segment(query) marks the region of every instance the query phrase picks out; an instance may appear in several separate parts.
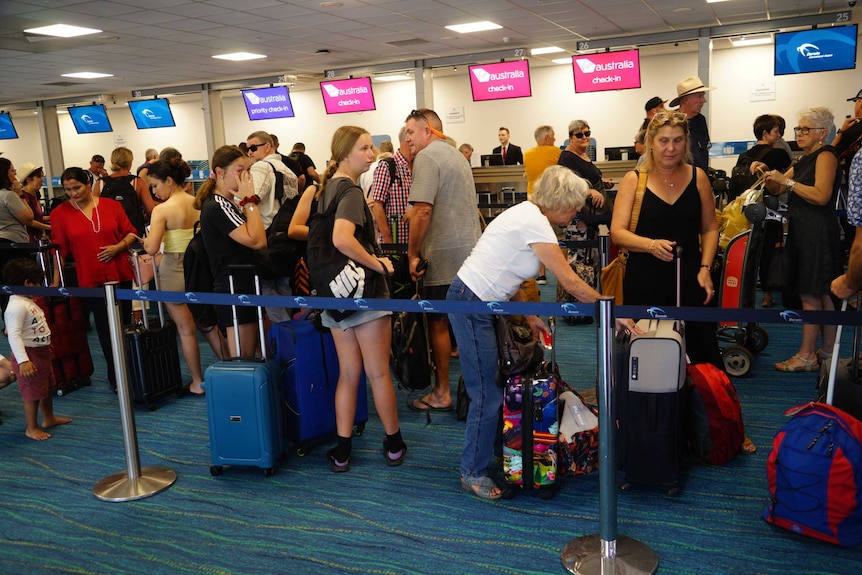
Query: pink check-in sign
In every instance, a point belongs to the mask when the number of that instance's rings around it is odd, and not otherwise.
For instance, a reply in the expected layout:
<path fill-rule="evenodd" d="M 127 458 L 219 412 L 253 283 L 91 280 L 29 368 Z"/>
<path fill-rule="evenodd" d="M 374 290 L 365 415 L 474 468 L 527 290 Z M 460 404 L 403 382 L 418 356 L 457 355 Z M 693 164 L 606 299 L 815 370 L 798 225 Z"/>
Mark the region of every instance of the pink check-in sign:
<path fill-rule="evenodd" d="M 579 93 L 636 88 L 640 87 L 639 51 L 635 49 L 626 51 L 592 54 L 584 56 L 573 56 L 573 62 L 575 92 Z"/>
<path fill-rule="evenodd" d="M 375 110 L 375 105 L 370 78 L 365 77 L 341 80 L 325 81 L 320 83 L 326 114 L 334 114 L 350 112 L 357 112 Z"/>
<path fill-rule="evenodd" d="M 469 67 L 469 72 L 473 97 L 474 101 L 496 100 L 498 99 L 527 97 L 531 96 L 531 87 L 528 60 L 518 60 L 520 61 L 505 62 L 482 65 L 474 65 Z"/>

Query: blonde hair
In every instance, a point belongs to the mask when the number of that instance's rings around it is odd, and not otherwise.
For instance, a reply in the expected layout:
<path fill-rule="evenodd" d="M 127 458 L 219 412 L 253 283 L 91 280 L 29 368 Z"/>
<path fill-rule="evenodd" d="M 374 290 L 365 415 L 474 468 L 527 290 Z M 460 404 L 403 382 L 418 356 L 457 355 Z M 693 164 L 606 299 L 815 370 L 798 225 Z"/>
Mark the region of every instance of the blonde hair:
<path fill-rule="evenodd" d="M 339 167 L 339 163 L 343 160 L 350 154 L 359 138 L 363 135 L 369 133 L 366 129 L 356 126 L 342 126 L 337 129 L 333 135 L 330 148 L 332 161 L 324 173 L 315 196 L 318 200 L 321 196 L 328 180 L 333 176 Z"/>
<path fill-rule="evenodd" d="M 110 161 L 111 159 L 111 171 L 113 172 L 121 170 L 127 170 L 131 168 L 133 157 L 132 151 L 128 148 L 124 147 L 118 147 L 112 151 Z"/>
<path fill-rule="evenodd" d="M 691 160 L 691 154 L 689 134 L 689 126 L 686 114 L 678 111 L 661 111 L 654 116 L 650 121 L 646 129 L 645 142 L 647 149 L 643 166 L 646 171 L 650 171 L 655 166 L 652 151 L 653 141 L 658 131 L 664 126 L 681 127 L 684 133 L 685 139 L 685 147 L 681 162 L 684 163 Z"/>
<path fill-rule="evenodd" d="M 546 212 L 580 210 L 584 205 L 589 189 L 589 183 L 584 179 L 565 166 L 555 165 L 547 168 L 534 185 L 531 201 Z"/>

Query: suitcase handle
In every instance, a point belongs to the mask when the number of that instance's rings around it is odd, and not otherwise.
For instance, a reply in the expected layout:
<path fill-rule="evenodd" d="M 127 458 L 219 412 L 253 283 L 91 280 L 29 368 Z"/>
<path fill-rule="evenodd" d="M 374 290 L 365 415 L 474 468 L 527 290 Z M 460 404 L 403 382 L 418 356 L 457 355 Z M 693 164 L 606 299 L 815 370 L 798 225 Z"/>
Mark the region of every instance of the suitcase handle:
<path fill-rule="evenodd" d="M 260 278 L 254 265 L 246 264 L 237 264 L 228 266 L 228 277 L 230 293 L 236 295 L 235 288 L 234 278 L 236 274 L 241 273 L 252 274 L 254 278 L 255 295 L 261 295 Z M 269 356 L 266 336 L 264 326 L 263 310 L 261 306 L 257 306 L 259 325 L 259 339 L 263 362 L 268 360 Z M 234 330 L 234 338 L 237 354 L 241 351 L 239 335 L 239 327 L 237 315 L 237 305 L 231 305 L 232 319 Z"/>

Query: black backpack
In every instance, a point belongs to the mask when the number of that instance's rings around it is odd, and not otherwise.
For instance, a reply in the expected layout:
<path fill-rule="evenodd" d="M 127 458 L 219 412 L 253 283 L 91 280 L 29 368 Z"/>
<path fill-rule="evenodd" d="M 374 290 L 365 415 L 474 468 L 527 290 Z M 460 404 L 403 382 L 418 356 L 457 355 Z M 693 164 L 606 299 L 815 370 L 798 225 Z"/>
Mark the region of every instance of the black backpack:
<path fill-rule="evenodd" d="M 136 230 L 138 236 L 143 237 L 145 234 L 145 224 L 144 209 L 142 204 L 139 199 L 133 181 L 138 178 L 132 174 L 116 178 L 108 176 L 101 178 L 102 185 L 99 196 L 104 197 L 118 201 L 122 206 L 124 211 Z"/>
<path fill-rule="evenodd" d="M 275 175 L 276 182 L 274 190 L 276 199 L 279 204 L 283 204 L 282 203 L 287 194 L 286 191 L 284 174 L 275 168 L 273 164 L 267 161 L 265 162 L 270 165 Z"/>
<path fill-rule="evenodd" d="M 300 200 L 301 195 L 298 195 L 283 202 L 266 231 L 267 241 L 267 247 L 255 252 L 256 264 L 259 274 L 265 279 L 273 279 L 281 277 L 292 277 L 297 261 L 304 251 L 305 242 L 300 241 L 289 238 L 287 234 L 290 223 Z"/>
<path fill-rule="evenodd" d="M 194 227 L 194 234 L 185 251 L 183 259 L 183 265 L 185 288 L 187 292 L 210 293 L 214 292 L 214 277 L 211 269 L 207 252 L 200 229 L 200 222 L 195 222 Z M 190 303 L 188 306 L 198 326 L 207 328 L 217 325 L 217 320 L 214 307 L 210 304 L 198 304 Z"/>

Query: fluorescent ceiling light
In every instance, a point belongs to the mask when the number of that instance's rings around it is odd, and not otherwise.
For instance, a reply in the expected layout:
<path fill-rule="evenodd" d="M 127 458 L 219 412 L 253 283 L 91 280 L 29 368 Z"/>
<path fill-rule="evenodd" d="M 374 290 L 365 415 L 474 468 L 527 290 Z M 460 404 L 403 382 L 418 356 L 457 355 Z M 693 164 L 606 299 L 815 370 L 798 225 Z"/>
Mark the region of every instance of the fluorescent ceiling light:
<path fill-rule="evenodd" d="M 572 57 L 567 57 L 569 58 L 563 58 L 553 59 L 552 62 L 556 64 L 572 64 Z"/>
<path fill-rule="evenodd" d="M 393 75 L 374 76 L 374 80 L 377 81 L 388 82 L 393 81 L 412 80 L 411 76 L 404 74 L 391 74 Z"/>
<path fill-rule="evenodd" d="M 100 73 L 90 72 L 81 72 L 77 73 L 73 73 L 63 74 L 60 76 L 66 77 L 84 79 L 93 79 L 109 77 L 113 77 L 113 74 Z"/>
<path fill-rule="evenodd" d="M 266 58 L 266 55 L 255 54 L 246 52 L 238 52 L 236 53 L 225 54 L 212 56 L 214 58 L 227 60 L 234 61 L 243 61 Z"/>
<path fill-rule="evenodd" d="M 765 36 L 757 36 L 749 37 L 743 36 L 737 39 L 731 39 L 731 44 L 735 47 L 752 46 L 759 45 L 772 44 L 773 40 L 771 35 L 767 35 Z"/>
<path fill-rule="evenodd" d="M 555 46 L 548 46 L 550 47 L 535 48 L 531 50 L 531 55 L 540 55 L 547 54 L 558 53 L 563 51 L 563 49 Z"/>
<path fill-rule="evenodd" d="M 718 3 L 727 1 L 729 0 L 706 0 L 707 3 Z"/>
<path fill-rule="evenodd" d="M 460 33 L 468 33 L 492 30 L 500 29 L 503 27 L 490 21 L 480 21 L 471 23 L 446 26 L 447 29 Z"/>
<path fill-rule="evenodd" d="M 101 30 L 61 24 L 54 25 L 23 30 L 28 33 L 67 38 L 92 34 L 103 32 Z"/>

